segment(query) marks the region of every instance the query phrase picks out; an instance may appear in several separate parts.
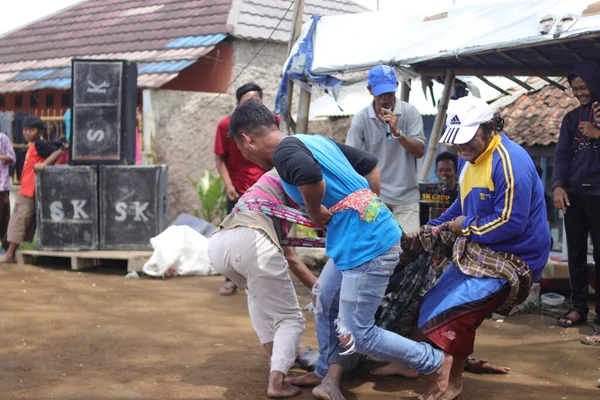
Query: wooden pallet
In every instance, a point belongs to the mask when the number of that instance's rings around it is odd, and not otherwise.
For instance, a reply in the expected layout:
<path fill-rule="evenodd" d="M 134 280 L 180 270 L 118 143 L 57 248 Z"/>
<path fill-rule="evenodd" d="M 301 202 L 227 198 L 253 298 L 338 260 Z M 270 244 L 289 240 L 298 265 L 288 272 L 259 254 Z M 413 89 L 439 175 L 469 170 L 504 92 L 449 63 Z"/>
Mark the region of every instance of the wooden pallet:
<path fill-rule="evenodd" d="M 71 269 L 76 271 L 91 268 L 97 267 L 111 260 L 123 260 L 127 261 L 127 272 L 135 271 L 139 272 L 153 253 L 150 251 L 52 251 L 24 250 L 17 252 L 17 260 L 19 264 L 42 265 L 55 265 L 63 259 L 65 259 L 65 263 L 70 263 Z"/>

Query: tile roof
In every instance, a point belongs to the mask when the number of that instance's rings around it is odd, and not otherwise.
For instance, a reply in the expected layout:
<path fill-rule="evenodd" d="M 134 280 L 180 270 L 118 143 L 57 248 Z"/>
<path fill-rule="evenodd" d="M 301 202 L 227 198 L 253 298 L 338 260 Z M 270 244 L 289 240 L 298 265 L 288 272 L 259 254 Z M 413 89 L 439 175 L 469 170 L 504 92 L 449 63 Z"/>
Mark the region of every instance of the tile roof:
<path fill-rule="evenodd" d="M 497 109 L 505 121 L 505 129 L 508 136 L 517 143 L 530 146 L 539 145 L 545 146 L 557 143 L 561 123 L 565 114 L 579 106 L 579 102 L 574 98 L 570 90 L 564 91 L 538 78 L 531 78 L 526 82 L 537 89 L 532 92 L 519 91 L 522 95 L 514 97 L 513 101 Z M 567 86 L 566 78 L 559 81 L 563 86 Z M 497 100 L 497 102 L 507 98 L 506 96 Z"/>
<path fill-rule="evenodd" d="M 0 92 L 33 90 L 43 87 L 66 89 L 70 84 L 66 78 L 70 75 L 71 57 L 126 59 L 138 62 L 139 72 L 138 87 L 159 87 L 175 77 L 182 70 L 212 50 L 214 46 L 229 36 L 244 39 L 266 40 L 273 33 L 270 40 L 285 42 L 289 40 L 293 9 L 291 0 L 87 0 L 0 37 Z M 332 15 L 368 11 L 350 0 L 306 0 L 304 20 L 316 14 Z M 276 31 L 272 32 L 281 18 L 285 18 Z M 158 75 L 152 78 L 144 75 Z"/>
<path fill-rule="evenodd" d="M 284 18 L 277 30 L 271 35 L 271 40 L 283 42 L 288 42 L 291 34 L 293 11 L 293 0 L 233 0 L 232 12 L 228 21 L 233 28 L 232 35 L 239 38 L 254 39 L 267 39 L 282 18 Z M 365 12 L 370 10 L 350 0 L 305 0 L 303 22 L 307 21 L 315 15 L 335 15 Z"/>

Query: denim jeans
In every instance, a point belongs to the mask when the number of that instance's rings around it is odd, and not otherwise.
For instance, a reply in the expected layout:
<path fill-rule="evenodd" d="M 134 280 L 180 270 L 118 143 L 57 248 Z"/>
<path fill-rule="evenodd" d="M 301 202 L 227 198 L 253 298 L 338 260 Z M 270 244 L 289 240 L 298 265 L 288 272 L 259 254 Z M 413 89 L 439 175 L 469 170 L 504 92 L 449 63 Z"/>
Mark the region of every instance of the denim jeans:
<path fill-rule="evenodd" d="M 405 364 L 409 367 L 425 374 L 434 373 L 441 365 L 444 357 L 443 352 L 426 343 L 418 343 L 391 332 L 375 326 L 375 313 L 380 304 L 391 276 L 399 260 L 401 250 L 398 243 L 385 253 L 368 262 L 349 270 L 340 271 L 335 268 L 331 259 L 326 265 L 313 290 L 318 299 L 314 309 L 316 322 L 320 356 L 315 372 L 320 377 L 324 377 L 330 365 L 334 363 L 342 365 L 345 369 L 357 362 L 356 353 L 364 354 L 381 360 Z M 338 335 L 350 335 L 350 340 L 347 351 L 340 354 L 341 345 Z"/>

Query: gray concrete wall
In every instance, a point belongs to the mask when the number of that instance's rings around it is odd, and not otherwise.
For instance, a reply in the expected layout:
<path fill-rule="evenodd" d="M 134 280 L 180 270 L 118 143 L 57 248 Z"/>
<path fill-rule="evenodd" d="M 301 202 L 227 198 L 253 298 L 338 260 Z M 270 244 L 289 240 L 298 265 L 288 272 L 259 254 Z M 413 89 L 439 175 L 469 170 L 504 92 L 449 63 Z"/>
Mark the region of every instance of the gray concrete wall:
<path fill-rule="evenodd" d="M 153 151 L 156 157 L 155 163 L 167 164 L 169 168 L 169 219 L 173 220 L 179 213 L 191 213 L 195 209 L 201 209 L 196 193 L 187 177 L 198 179 L 206 169 L 210 170 L 214 176 L 218 176 L 215 166 L 213 149 L 216 126 L 222 118 L 232 112 L 235 104 L 229 95 L 223 95 L 215 100 L 215 94 L 180 91 L 155 90 L 151 92 L 150 101 L 150 107 L 155 126 L 154 137 L 152 141 Z"/>

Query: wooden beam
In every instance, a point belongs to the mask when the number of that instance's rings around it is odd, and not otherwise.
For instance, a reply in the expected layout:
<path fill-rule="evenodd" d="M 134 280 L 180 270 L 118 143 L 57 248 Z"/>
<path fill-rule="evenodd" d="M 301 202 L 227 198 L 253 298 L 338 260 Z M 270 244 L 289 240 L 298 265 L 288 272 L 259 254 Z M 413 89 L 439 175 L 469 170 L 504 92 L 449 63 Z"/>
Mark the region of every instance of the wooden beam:
<path fill-rule="evenodd" d="M 568 89 L 567 88 L 561 84 L 547 77 L 541 77 L 539 78 L 547 82 L 551 85 L 564 91 Z"/>
<path fill-rule="evenodd" d="M 497 51 L 496 55 L 497 54 L 509 61 L 519 66 L 520 67 L 527 67 L 524 63 L 517 59 L 502 51 Z"/>
<path fill-rule="evenodd" d="M 553 66 L 557 64 L 543 55 L 540 51 L 535 48 L 528 48 L 527 50 L 535 55 L 541 60 L 551 66 Z"/>
<path fill-rule="evenodd" d="M 479 76 L 479 75 L 476 77 L 485 83 L 489 86 L 493 88 L 503 94 L 506 95 L 510 96 L 512 94 L 507 91 L 501 88 L 490 81 L 483 76 Z"/>
<path fill-rule="evenodd" d="M 563 50 L 569 53 L 569 55 L 578 61 L 581 62 L 585 61 L 585 59 L 572 50 L 565 44 L 559 44 L 558 46 Z"/>
<path fill-rule="evenodd" d="M 458 75 L 483 76 L 566 76 L 570 69 L 557 67 L 547 68 L 524 68 L 512 67 L 508 68 L 498 67 L 483 67 L 479 68 L 467 67 L 453 67 L 453 71 Z M 440 67 L 433 68 L 427 67 L 420 67 L 417 65 L 413 66 L 417 72 L 422 76 L 437 77 L 445 75 L 445 69 Z"/>
<path fill-rule="evenodd" d="M 485 66 L 489 66 L 490 64 L 490 63 L 486 61 L 479 56 L 475 55 L 471 55 L 473 56 L 468 56 L 473 59 L 479 63 Z"/>
<path fill-rule="evenodd" d="M 448 69 L 445 74 L 444 87 L 437 114 L 436 114 L 428 145 L 420 179 L 425 180 L 427 179 L 437 153 L 440 138 L 445 121 L 447 109 L 455 81 L 455 75 L 452 69 Z"/>
<path fill-rule="evenodd" d="M 534 91 L 535 89 L 531 86 L 515 77 L 509 76 L 506 77 L 506 78 L 516 83 L 528 91 Z"/>

